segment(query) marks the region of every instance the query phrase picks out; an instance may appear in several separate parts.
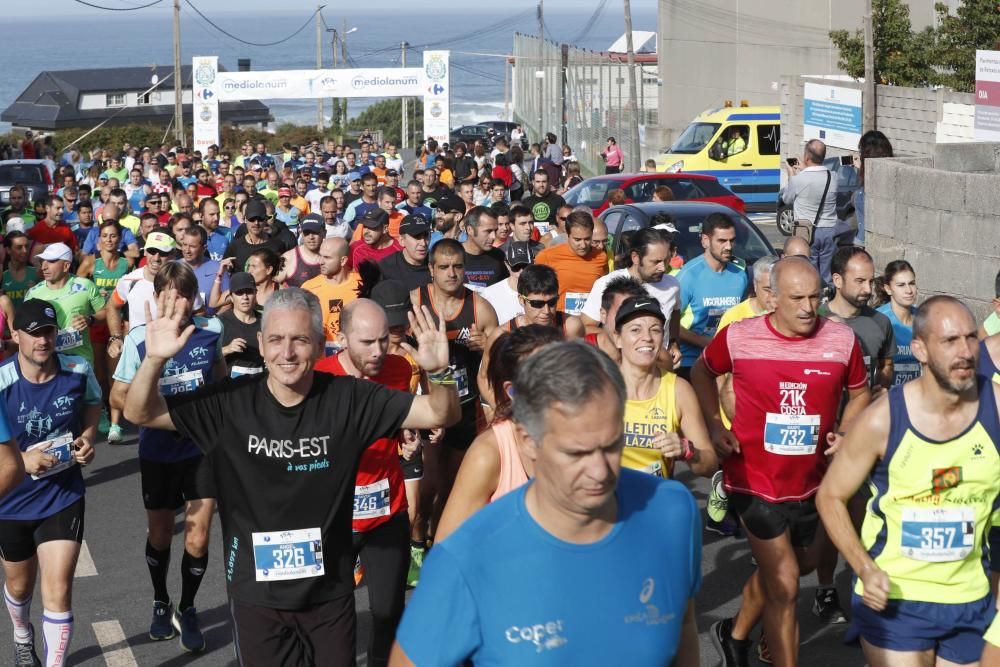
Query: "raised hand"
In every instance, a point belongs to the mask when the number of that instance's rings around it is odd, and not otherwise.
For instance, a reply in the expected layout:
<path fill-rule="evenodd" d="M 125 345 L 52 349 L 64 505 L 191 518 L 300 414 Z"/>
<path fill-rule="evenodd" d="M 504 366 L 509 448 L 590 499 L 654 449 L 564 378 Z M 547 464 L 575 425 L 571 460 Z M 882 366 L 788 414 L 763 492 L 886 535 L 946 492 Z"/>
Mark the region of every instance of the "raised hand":
<path fill-rule="evenodd" d="M 417 344 L 416 349 L 403 341 L 402 346 L 418 365 L 422 369 L 431 373 L 439 373 L 449 366 L 449 353 L 445 319 L 439 318 L 436 328 L 433 323 L 433 319 L 429 310 L 426 306 L 421 306 L 419 310 L 415 309 L 408 314 L 412 332 Z"/>
<path fill-rule="evenodd" d="M 180 352 L 196 328 L 193 323 L 183 326 L 188 314 L 189 305 L 187 299 L 179 295 L 175 288 L 163 291 L 157 297 L 157 316 L 153 318 L 149 302 L 145 302 L 146 320 L 146 357 L 155 360 L 168 360 Z"/>

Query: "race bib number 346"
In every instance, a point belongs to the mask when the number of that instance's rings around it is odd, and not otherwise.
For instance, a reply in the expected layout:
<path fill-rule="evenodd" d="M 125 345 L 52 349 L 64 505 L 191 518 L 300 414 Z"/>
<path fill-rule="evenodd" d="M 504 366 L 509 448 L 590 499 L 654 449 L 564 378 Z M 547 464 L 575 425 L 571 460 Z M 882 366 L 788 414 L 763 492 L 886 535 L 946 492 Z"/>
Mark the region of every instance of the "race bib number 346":
<path fill-rule="evenodd" d="M 283 581 L 321 576 L 325 573 L 323 560 L 321 531 L 318 527 L 288 531 L 256 532 L 252 534 L 252 540 L 257 581 L 264 582 Z"/>

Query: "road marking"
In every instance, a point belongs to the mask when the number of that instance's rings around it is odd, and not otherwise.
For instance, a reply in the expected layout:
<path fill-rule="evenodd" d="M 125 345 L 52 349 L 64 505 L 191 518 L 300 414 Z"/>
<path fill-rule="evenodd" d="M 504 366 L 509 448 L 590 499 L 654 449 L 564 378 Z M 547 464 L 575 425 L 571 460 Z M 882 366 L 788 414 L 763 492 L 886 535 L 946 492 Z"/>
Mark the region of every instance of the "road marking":
<path fill-rule="evenodd" d="M 86 540 L 83 539 L 74 576 L 78 578 L 94 576 L 98 575 L 98 573 L 87 544 Z"/>
<path fill-rule="evenodd" d="M 92 627 L 98 644 L 101 648 L 108 667 L 139 667 L 131 650 L 127 643 L 122 627 L 117 620 L 92 623 Z M 124 643 L 123 647 L 110 650 L 108 648 Z"/>

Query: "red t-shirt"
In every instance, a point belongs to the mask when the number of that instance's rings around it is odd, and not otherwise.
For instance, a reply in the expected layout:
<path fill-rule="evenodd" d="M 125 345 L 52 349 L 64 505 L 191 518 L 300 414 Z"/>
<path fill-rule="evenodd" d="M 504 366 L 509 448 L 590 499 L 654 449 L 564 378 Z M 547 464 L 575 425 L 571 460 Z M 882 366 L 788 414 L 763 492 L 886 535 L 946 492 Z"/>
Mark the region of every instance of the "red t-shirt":
<path fill-rule="evenodd" d="M 398 513 L 407 511 L 405 487 L 398 451 L 399 438 L 381 438 L 371 444 L 362 455 L 357 472 L 354 500 L 353 531 L 358 532 L 367 532 L 387 522 Z M 409 392 L 412 368 L 406 358 L 398 355 L 388 354 L 379 375 L 370 380 L 391 388 Z M 339 360 L 339 354 L 321 359 L 314 368 L 318 371 L 343 376 L 348 375 Z"/>
<path fill-rule="evenodd" d="M 827 466 L 825 455 L 827 434 L 833 430 L 844 390 L 867 386 L 867 372 L 861 351 L 852 329 L 842 324 L 821 317 L 812 335 L 802 338 L 789 338 L 777 332 L 771 324 L 771 315 L 737 322 L 719 332 L 703 352 L 704 365 L 715 375 L 732 373 L 736 403 L 732 431 L 740 444 L 741 453 L 734 453 L 723 462 L 724 486 L 728 491 L 754 495 L 771 502 L 802 500 L 815 495 Z"/>
<path fill-rule="evenodd" d="M 78 245 L 76 236 L 67 224 L 63 223 L 58 223 L 55 227 L 51 227 L 43 221 L 39 221 L 30 229 L 26 233 L 29 239 L 37 243 L 45 245 L 56 243 L 63 243 L 70 247 L 75 254 L 77 250 Z"/>
<path fill-rule="evenodd" d="M 218 193 L 214 185 L 210 184 L 204 184 L 198 181 L 196 187 L 196 193 L 199 198 L 204 197 L 215 197 Z"/>
<path fill-rule="evenodd" d="M 365 243 L 363 239 L 352 242 L 350 245 L 350 265 L 355 271 L 363 261 L 370 261 L 376 264 L 383 259 L 396 252 L 402 250 L 402 246 L 394 239 L 388 246 L 378 249 L 373 248 Z"/>

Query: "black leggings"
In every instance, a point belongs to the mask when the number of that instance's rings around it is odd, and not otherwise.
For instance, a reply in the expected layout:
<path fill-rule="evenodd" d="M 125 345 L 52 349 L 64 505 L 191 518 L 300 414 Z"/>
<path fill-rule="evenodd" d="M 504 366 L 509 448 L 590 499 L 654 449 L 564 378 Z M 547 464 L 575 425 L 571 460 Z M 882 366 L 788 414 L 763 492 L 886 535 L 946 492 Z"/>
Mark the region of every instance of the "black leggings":
<path fill-rule="evenodd" d="M 389 655 L 404 608 L 406 578 L 410 557 L 409 521 L 406 512 L 400 512 L 389 521 L 367 532 L 354 532 L 353 537 L 354 554 L 360 554 L 372 615 L 372 629 L 367 646 L 368 666 L 379 667 L 388 664 Z"/>

